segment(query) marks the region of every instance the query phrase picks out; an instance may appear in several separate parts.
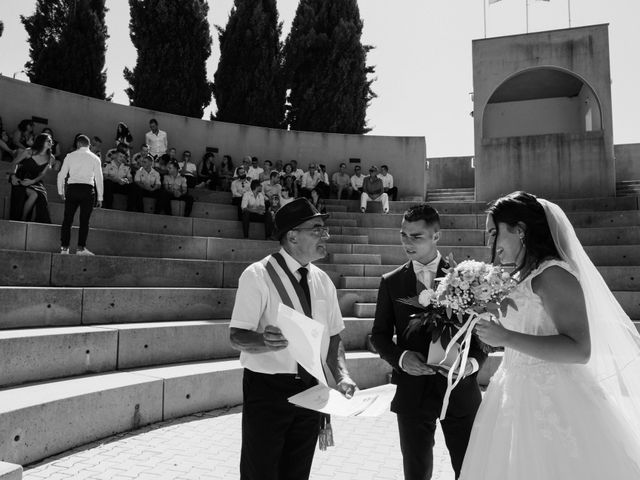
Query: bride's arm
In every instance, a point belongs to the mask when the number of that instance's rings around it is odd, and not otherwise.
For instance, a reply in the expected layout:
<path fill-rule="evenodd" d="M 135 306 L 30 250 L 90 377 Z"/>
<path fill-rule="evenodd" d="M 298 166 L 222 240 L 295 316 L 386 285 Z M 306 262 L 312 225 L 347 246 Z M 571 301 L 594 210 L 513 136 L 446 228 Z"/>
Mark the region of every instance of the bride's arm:
<path fill-rule="evenodd" d="M 509 330 L 493 322 L 480 322 L 476 329 L 480 339 L 492 346 L 503 346 L 546 361 L 561 363 L 586 363 L 590 357 L 591 349 L 588 320 L 582 288 L 576 278 L 565 270 L 559 267 L 551 267 L 532 280 L 532 287 L 534 291 L 541 299 L 545 309 L 553 321 L 559 333 L 557 335 L 541 336 L 525 334 Z"/>

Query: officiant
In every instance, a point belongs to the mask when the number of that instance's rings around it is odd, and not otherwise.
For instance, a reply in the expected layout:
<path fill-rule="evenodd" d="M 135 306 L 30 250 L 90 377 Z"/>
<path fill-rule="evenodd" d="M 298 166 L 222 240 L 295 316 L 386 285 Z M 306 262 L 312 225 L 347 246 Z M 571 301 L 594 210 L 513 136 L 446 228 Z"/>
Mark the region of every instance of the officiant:
<path fill-rule="evenodd" d="M 333 377 L 335 388 L 349 399 L 357 386 L 350 377 L 346 364 L 345 351 L 340 335 L 344 327 L 335 287 L 328 275 L 311 263 L 327 255 L 326 242 L 329 237 L 329 231 L 324 222 L 328 215 L 319 213 L 307 199 L 299 198 L 279 209 L 275 216 L 275 235 L 280 241 L 280 250 L 247 267 L 240 277 L 230 325 L 230 339 L 232 346 L 240 351 L 240 362 L 243 368 L 243 405 L 240 480 L 300 480 L 309 478 L 315 447 L 326 417 L 317 412 L 296 406 L 288 402 L 288 398 L 317 384 L 317 380 L 296 362 L 287 349 L 288 341 L 277 326 L 277 314 L 280 302 L 325 325 L 321 351 L 323 360 Z"/>
<path fill-rule="evenodd" d="M 400 231 L 402 245 L 409 261 L 395 270 L 382 276 L 377 298 L 377 303 L 371 340 L 381 357 L 393 367 L 392 382 L 397 384 L 396 394 L 391 404 L 391 411 L 396 412 L 405 480 L 427 480 L 431 478 L 433 467 L 433 449 L 437 418 L 440 414 L 447 388 L 447 378 L 427 363 L 436 349 L 443 353 L 438 343 L 432 345 L 432 333 L 424 326 L 417 328 L 413 317 L 419 310 L 398 300 L 416 297 L 422 290 L 436 287 L 437 279 L 444 277 L 449 264 L 437 249 L 440 232 L 439 213 L 425 202 L 409 208 L 404 214 Z M 456 477 L 459 476 L 475 416 L 481 401 L 481 395 L 477 380 L 477 372 L 487 357 L 474 339 L 463 373 L 464 377 L 452 391 L 445 418 L 440 422 Z"/>

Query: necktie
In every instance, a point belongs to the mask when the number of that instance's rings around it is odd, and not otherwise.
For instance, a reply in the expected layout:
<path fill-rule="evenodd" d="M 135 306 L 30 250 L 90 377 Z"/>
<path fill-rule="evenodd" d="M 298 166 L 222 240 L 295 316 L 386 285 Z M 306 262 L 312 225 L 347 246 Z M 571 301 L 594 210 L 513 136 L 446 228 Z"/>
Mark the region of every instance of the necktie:
<path fill-rule="evenodd" d="M 301 276 L 300 282 L 299 282 L 304 294 L 307 301 L 307 308 L 304 308 L 304 314 L 311 318 L 311 300 L 310 291 L 307 278 L 308 273 L 308 269 L 304 267 L 298 268 L 298 272 Z M 315 378 L 298 363 L 298 375 L 303 382 L 309 386 L 317 384 L 317 382 Z"/>

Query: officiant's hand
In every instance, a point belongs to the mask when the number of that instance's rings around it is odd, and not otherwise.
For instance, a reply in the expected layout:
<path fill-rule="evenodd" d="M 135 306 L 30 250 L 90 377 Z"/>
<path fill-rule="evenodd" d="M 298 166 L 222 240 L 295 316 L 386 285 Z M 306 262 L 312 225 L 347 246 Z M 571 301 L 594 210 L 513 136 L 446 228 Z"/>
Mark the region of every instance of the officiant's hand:
<path fill-rule="evenodd" d="M 486 344 L 492 347 L 502 347 L 507 346 L 509 338 L 510 331 L 498 323 L 493 321 L 479 320 L 474 329 L 474 333 L 476 333 L 479 339 Z"/>
<path fill-rule="evenodd" d="M 414 376 L 429 375 L 435 374 L 436 372 L 426 364 L 426 357 L 421 353 L 413 351 L 407 351 L 402 360 L 401 368 L 407 373 Z"/>
<path fill-rule="evenodd" d="M 336 389 L 341 393 L 348 399 L 352 398 L 355 391 L 357 387 L 356 383 L 349 377 L 343 377 L 343 379 L 338 383 Z"/>
<path fill-rule="evenodd" d="M 276 351 L 284 349 L 288 346 L 288 342 L 278 327 L 271 325 L 267 325 L 264 330 L 263 337 L 264 345 L 271 350 Z"/>

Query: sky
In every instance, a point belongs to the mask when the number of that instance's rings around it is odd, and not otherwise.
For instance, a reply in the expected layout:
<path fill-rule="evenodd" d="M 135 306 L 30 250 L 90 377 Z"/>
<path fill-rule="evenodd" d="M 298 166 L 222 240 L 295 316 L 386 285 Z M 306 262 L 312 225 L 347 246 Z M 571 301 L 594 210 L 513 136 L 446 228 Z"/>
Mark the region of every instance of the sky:
<path fill-rule="evenodd" d="M 372 101 L 367 113 L 368 124 L 372 135 L 413 136 L 426 137 L 427 157 L 473 155 L 473 127 L 471 94 L 473 90 L 471 40 L 485 37 L 483 7 L 486 8 L 487 37 L 526 33 L 526 2 L 529 1 L 529 32 L 569 27 L 569 0 L 502 0 L 490 5 L 487 0 L 359 0 L 359 7 L 364 24 L 363 43 L 375 46 L 368 56 L 368 63 L 376 66 L 376 80 L 372 86 L 378 97 Z M 640 27 L 640 0 L 572 0 L 571 5 L 571 27 L 609 23 L 614 135 L 615 144 L 640 142 L 640 124 L 635 113 L 640 111 L 640 97 L 637 93 L 640 73 Z M 125 66 L 134 67 L 137 54 L 129 38 L 129 9 L 127 0 L 106 0 L 108 11 L 106 21 L 110 37 L 107 42 L 107 94 L 114 93 L 113 102 L 129 104 L 125 91 L 127 85 L 122 73 Z M 33 14 L 36 0 L 0 0 L 0 18 L 6 26 L 0 41 L 0 73 L 27 81 L 23 68 L 28 59 L 27 36 L 18 16 Z M 219 58 L 219 43 L 213 26 L 226 24 L 234 0 L 210 0 L 209 17 L 213 39 L 212 55 L 208 62 L 208 76 L 212 80 Z M 298 0 L 277 0 L 284 36 L 288 34 Z M 205 113 L 205 119 L 215 107 L 214 103 Z"/>

